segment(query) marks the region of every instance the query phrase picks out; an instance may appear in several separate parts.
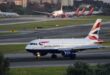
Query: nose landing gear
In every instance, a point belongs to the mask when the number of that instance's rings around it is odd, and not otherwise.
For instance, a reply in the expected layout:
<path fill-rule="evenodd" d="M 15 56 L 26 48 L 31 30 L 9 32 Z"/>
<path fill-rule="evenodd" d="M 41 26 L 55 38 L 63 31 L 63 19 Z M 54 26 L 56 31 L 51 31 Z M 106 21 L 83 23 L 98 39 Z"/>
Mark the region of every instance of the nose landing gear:
<path fill-rule="evenodd" d="M 39 52 L 38 52 L 34 54 L 36 57 L 36 59 L 39 59 L 41 55 L 40 54 Z"/>

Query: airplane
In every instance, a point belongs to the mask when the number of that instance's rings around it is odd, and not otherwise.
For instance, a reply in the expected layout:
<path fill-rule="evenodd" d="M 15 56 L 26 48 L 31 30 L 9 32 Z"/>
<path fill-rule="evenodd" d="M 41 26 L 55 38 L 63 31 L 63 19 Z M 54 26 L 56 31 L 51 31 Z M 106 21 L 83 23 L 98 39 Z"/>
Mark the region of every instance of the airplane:
<path fill-rule="evenodd" d="M 94 12 L 94 7 L 92 7 L 91 6 L 90 11 L 86 11 L 82 14 L 88 16 L 93 15 L 97 15 L 103 13 L 101 10 L 95 11 Z"/>
<path fill-rule="evenodd" d="M 78 7 L 76 10 L 77 11 L 65 12 L 63 10 L 61 5 L 61 9 L 60 10 L 56 10 L 51 13 L 47 12 L 33 11 L 35 12 L 47 15 L 49 17 L 54 17 L 52 18 L 59 17 L 63 18 L 66 17 L 71 17 L 78 14 L 79 10 L 80 11 Z"/>
<path fill-rule="evenodd" d="M 99 32 L 101 27 L 101 23 L 102 19 L 97 19 L 88 35 L 84 38 L 66 38 L 60 39 L 62 38 L 58 39 L 60 38 L 54 39 L 37 39 L 33 40 L 27 44 L 25 48 L 26 50 L 27 51 L 33 54 L 38 58 L 41 56 L 44 56 L 50 53 L 51 55 L 52 53 L 51 58 L 57 58 L 57 55 L 55 54 L 60 54 L 64 57 L 66 57 L 74 59 L 76 56 L 76 52 L 77 52 L 90 49 L 98 49 L 103 47 L 98 43 L 102 43 L 104 41 L 100 40 L 99 36 Z"/>
<path fill-rule="evenodd" d="M 19 17 L 19 14 L 12 12 L 4 12 L 0 11 L 0 16 L 3 17 Z"/>

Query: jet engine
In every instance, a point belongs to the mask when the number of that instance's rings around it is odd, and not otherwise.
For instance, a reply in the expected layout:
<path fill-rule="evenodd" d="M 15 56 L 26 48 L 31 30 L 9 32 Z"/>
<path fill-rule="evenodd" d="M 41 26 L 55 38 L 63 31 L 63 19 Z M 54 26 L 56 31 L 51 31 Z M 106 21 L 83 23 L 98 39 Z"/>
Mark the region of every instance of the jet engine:
<path fill-rule="evenodd" d="M 62 56 L 66 57 L 75 58 L 76 56 L 75 52 L 70 50 L 66 50 L 62 52 Z"/>

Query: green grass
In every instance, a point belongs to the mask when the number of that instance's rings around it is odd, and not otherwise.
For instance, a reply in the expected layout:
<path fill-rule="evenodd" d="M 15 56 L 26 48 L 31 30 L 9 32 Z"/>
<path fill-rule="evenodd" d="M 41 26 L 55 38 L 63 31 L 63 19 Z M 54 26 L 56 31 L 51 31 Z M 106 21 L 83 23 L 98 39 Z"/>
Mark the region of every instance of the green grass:
<path fill-rule="evenodd" d="M 5 19 L 4 17 L 0 17 L 0 20 Z"/>
<path fill-rule="evenodd" d="M 86 24 L 89 23 L 94 23 L 94 21 L 98 18 L 102 18 L 104 22 L 105 21 L 110 21 L 110 16 L 90 16 L 88 17 L 84 16 L 86 17 L 81 17 L 74 19 L 70 19 L 72 20 L 68 19 L 56 20 L 49 21 L 39 22 L 28 23 L 20 24 L 16 24 L 8 25 L 10 26 L 4 25 L 0 26 L 0 30 L 13 30 L 11 29 L 18 30 L 36 30 L 34 29 L 38 27 L 41 28 L 49 28 L 60 27 L 70 25 Z"/>
<path fill-rule="evenodd" d="M 27 45 L 24 44 L 12 44 L 8 45 L 0 45 L 0 52 L 3 53 L 20 53 L 27 52 L 25 50 L 25 46 Z"/>
<path fill-rule="evenodd" d="M 66 69 L 66 67 L 43 67 L 41 68 L 12 68 L 10 71 L 10 75 L 65 75 Z"/>
<path fill-rule="evenodd" d="M 52 21 L 39 22 L 27 23 L 23 24 L 19 24 L 9 25 L 11 26 L 4 25 L 0 26 L 0 30 L 13 30 L 11 29 L 18 30 L 33 30 L 38 27 L 41 28 L 49 28 L 56 27 L 60 26 L 58 27 L 70 25 L 83 24 L 90 23 L 94 21 L 89 21 L 89 22 L 85 20 L 54 20 Z M 56 26 L 57 25 L 59 26 Z"/>
<path fill-rule="evenodd" d="M 102 16 L 98 15 L 100 16 L 85 16 L 80 18 L 83 19 L 91 19 L 95 20 L 99 18 L 103 20 L 103 22 L 108 21 L 110 21 L 110 16 Z"/>
<path fill-rule="evenodd" d="M 0 32 L 0 36 L 7 35 L 13 35 L 21 33 L 19 32 Z"/>
<path fill-rule="evenodd" d="M 109 46 L 110 46 L 110 42 L 106 42 L 102 43 L 102 45 Z"/>

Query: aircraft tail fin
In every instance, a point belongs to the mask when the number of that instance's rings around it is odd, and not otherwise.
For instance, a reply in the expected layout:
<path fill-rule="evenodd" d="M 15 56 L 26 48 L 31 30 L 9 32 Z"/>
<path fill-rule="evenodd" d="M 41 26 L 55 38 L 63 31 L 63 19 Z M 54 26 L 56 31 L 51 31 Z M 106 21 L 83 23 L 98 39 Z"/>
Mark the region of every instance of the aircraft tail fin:
<path fill-rule="evenodd" d="M 86 15 L 88 16 L 92 15 L 93 11 L 94 11 L 94 7 L 91 7 L 91 8 L 88 14 Z"/>
<path fill-rule="evenodd" d="M 79 15 L 78 14 L 80 10 L 80 8 L 77 8 L 75 12 L 75 15 Z"/>
<path fill-rule="evenodd" d="M 86 9 L 85 6 L 83 9 L 82 7 L 81 13 L 78 13 L 78 16 L 82 16 L 84 13 Z"/>
<path fill-rule="evenodd" d="M 99 32 L 101 28 L 101 23 L 102 19 L 97 19 L 93 26 L 91 30 L 86 38 L 95 42 L 95 43 L 99 43 L 103 42 L 103 41 L 99 39 Z"/>
<path fill-rule="evenodd" d="M 61 5 L 60 10 L 63 11 L 63 7 L 61 3 Z"/>

